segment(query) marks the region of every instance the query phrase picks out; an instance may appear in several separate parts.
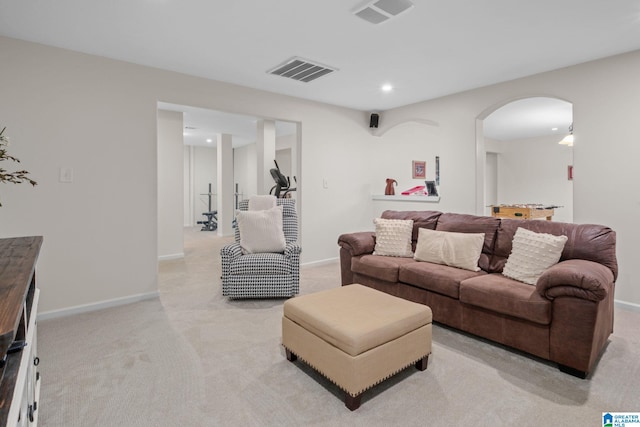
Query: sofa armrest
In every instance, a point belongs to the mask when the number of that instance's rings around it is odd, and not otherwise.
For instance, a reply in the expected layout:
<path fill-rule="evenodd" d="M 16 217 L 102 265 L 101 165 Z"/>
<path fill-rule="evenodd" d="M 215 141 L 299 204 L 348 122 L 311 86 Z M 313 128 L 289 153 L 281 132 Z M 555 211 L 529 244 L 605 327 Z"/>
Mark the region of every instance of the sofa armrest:
<path fill-rule="evenodd" d="M 354 232 L 356 233 L 343 234 L 338 237 L 338 245 L 349 252 L 351 256 L 355 256 L 372 253 L 375 247 L 375 233 L 371 232 Z"/>
<path fill-rule="evenodd" d="M 603 300 L 611 290 L 614 279 L 613 272 L 607 267 L 596 262 L 578 259 L 572 259 L 563 261 L 551 267 L 544 272 L 537 281 L 536 288 L 539 293 L 548 299 L 552 300 L 557 297 L 564 296 L 569 296 L 597 302 Z"/>

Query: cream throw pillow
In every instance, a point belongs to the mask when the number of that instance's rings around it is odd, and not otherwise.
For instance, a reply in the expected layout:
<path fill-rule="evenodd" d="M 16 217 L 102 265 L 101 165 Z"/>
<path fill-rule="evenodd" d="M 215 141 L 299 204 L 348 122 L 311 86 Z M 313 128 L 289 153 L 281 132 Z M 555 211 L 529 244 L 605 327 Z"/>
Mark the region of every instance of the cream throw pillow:
<path fill-rule="evenodd" d="M 240 235 L 240 244 L 244 254 L 255 253 L 283 252 L 286 246 L 286 241 L 283 230 L 283 212 L 281 206 L 277 206 L 270 209 L 253 211 L 238 211 L 236 217 Z"/>
<path fill-rule="evenodd" d="M 484 242 L 485 233 L 470 233 L 448 232 L 420 228 L 418 234 L 418 239 L 414 259 L 429 262 L 451 266 L 473 271 L 479 271 L 478 262 Z"/>
<path fill-rule="evenodd" d="M 248 203 L 248 211 L 263 210 L 270 209 L 277 206 L 277 198 L 272 195 L 254 195 L 249 198 Z"/>
<path fill-rule="evenodd" d="M 413 257 L 411 241 L 413 228 L 413 220 L 405 220 L 374 218 L 376 241 L 373 254 L 376 255 L 400 257 Z"/>
<path fill-rule="evenodd" d="M 512 249 L 502 273 L 505 276 L 528 284 L 535 285 L 541 274 L 547 269 L 558 262 L 560 258 L 564 247 L 567 240 L 567 236 L 559 236 L 543 233 L 538 233 L 519 227 L 516 231 L 512 243 Z"/>

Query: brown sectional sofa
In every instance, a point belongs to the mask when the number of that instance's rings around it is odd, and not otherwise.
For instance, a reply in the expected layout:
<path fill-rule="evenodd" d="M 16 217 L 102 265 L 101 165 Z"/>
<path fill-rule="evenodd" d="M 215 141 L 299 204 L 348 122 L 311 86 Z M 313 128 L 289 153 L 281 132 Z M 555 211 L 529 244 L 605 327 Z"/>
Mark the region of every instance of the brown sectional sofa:
<path fill-rule="evenodd" d="M 608 227 L 589 224 L 573 224 L 548 221 L 507 219 L 432 211 L 385 211 L 381 217 L 391 219 L 410 219 L 414 221 L 412 245 L 415 250 L 419 227 L 444 231 L 485 233 L 484 245 L 478 264 L 481 270 L 477 272 L 405 258 L 372 255 L 375 244 L 375 232 L 361 232 L 344 234 L 339 237 L 342 285 L 359 283 L 390 294 L 427 305 L 432 309 L 434 321 L 477 335 L 557 363 L 562 371 L 584 378 L 592 371 L 613 329 L 614 291 L 618 270 L 616 255 L 616 233 Z M 568 237 L 559 263 L 545 271 L 534 286 L 504 277 L 501 272 L 511 251 L 513 236 L 519 226 L 533 231 Z"/>

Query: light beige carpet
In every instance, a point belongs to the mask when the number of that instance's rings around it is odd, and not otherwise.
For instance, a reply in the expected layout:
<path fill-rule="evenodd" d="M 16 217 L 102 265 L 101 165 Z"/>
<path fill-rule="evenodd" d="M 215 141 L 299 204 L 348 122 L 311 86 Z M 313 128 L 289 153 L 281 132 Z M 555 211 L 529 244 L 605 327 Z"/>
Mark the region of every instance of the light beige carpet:
<path fill-rule="evenodd" d="M 640 411 L 640 313 L 621 310 L 616 311 L 615 331 L 592 377 L 584 381 L 559 372 L 556 366 L 448 328 L 434 325 L 433 350 L 427 371 L 420 372 L 411 367 L 364 394 L 361 408 L 351 413 L 344 405 L 342 391 L 301 362 L 289 363 L 279 342 L 283 300 L 230 301 L 221 296 L 219 248 L 229 240 L 196 229 L 186 231 L 185 259 L 161 262 L 159 274 L 160 299 L 47 321 L 39 322 L 39 354 L 41 361 L 42 384 L 39 414 L 41 426 L 448 426 L 599 426 L 602 411 Z M 309 293 L 339 285 L 339 265 L 302 268 L 301 293 Z"/>

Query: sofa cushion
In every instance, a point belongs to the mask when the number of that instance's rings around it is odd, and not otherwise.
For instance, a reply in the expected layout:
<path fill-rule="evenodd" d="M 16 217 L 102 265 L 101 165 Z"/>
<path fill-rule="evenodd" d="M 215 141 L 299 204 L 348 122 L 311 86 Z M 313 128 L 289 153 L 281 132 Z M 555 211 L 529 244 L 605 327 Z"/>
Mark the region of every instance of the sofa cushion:
<path fill-rule="evenodd" d="M 411 258 L 395 257 L 391 257 L 372 255 L 362 255 L 364 256 L 353 257 L 351 261 L 351 268 L 352 272 L 390 282 L 398 282 L 399 278 L 399 266 L 409 263 L 416 263 L 416 261 Z"/>
<path fill-rule="evenodd" d="M 476 277 L 480 275 L 486 275 L 484 271 L 475 272 L 454 267 L 438 264 L 426 262 L 405 263 L 399 267 L 399 281 L 417 287 L 431 291 L 457 299 L 459 298 L 459 286 L 461 281 L 469 278 Z"/>
<path fill-rule="evenodd" d="M 521 227 L 539 233 L 547 233 L 555 235 L 564 235 L 569 238 L 564 247 L 560 260 L 575 259 L 583 259 L 599 263 L 608 267 L 614 273 L 614 279 L 617 278 L 618 270 L 616 255 L 616 233 L 611 228 L 600 225 L 588 224 L 575 224 L 550 221 L 530 220 L 502 219 L 498 232 L 493 256 L 488 272 L 501 273 L 512 248 L 512 242 L 517 228 Z"/>
<path fill-rule="evenodd" d="M 419 229 L 419 236 L 414 258 L 419 261 L 424 261 L 456 267 L 472 271 L 479 271 L 478 262 L 483 247 L 484 233 L 467 233 L 447 232 L 424 229 Z"/>
<path fill-rule="evenodd" d="M 451 213 L 443 213 L 438 219 L 436 229 L 440 231 L 447 231 L 467 233 L 484 233 L 485 235 L 482 253 L 478 262 L 479 267 L 483 270 L 488 271 L 490 260 L 493 252 L 497 231 L 500 225 L 501 220 L 499 218 Z"/>
<path fill-rule="evenodd" d="M 409 220 L 374 218 L 375 230 L 375 240 L 374 255 L 405 257 L 413 257 L 412 244 L 411 240 L 412 238 L 413 220 Z"/>
<path fill-rule="evenodd" d="M 381 218 L 390 219 L 413 220 L 412 243 L 412 250 L 415 250 L 416 245 L 418 238 L 418 231 L 420 228 L 435 229 L 438 219 L 442 213 L 438 211 L 402 211 L 386 210 L 381 214 Z"/>
<path fill-rule="evenodd" d="M 506 277 L 500 274 L 489 274 L 464 280 L 460 284 L 460 302 L 472 305 L 503 314 L 545 325 L 551 323 L 551 302 L 539 294 L 534 287 Z"/>
<path fill-rule="evenodd" d="M 512 244 L 512 251 L 506 263 L 502 275 L 534 286 L 541 274 L 547 269 L 558 262 L 565 244 L 567 240 L 567 236 L 556 236 L 546 233 L 538 233 L 522 228 L 518 228 L 515 234 Z"/>

